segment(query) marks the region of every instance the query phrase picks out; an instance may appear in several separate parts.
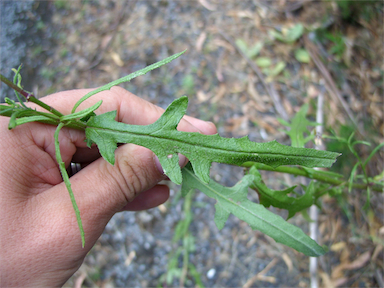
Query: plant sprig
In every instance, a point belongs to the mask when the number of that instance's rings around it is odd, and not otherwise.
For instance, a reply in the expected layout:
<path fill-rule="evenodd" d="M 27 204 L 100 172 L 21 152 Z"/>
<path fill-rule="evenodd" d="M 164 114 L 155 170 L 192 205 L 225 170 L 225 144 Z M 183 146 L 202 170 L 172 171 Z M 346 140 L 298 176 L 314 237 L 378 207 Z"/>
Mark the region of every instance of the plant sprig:
<path fill-rule="evenodd" d="M 209 172 L 212 161 L 241 166 L 245 162 L 250 161 L 262 163 L 275 167 L 282 165 L 304 165 L 310 167 L 329 167 L 337 159 L 338 153 L 285 146 L 274 141 L 267 143 L 258 143 L 252 142 L 246 137 L 238 139 L 230 138 L 223 138 L 218 135 L 207 135 L 177 131 L 176 127 L 186 112 L 188 101 L 187 97 L 182 97 L 171 103 L 164 113 L 155 123 L 145 126 L 132 125 L 115 122 L 116 111 L 109 112 L 96 116 L 95 111 L 102 105 L 102 101 L 80 111 L 76 111 L 79 106 L 91 96 L 137 77 L 172 61 L 185 52 L 183 51 L 126 76 L 105 85 L 84 95 L 74 106 L 70 115 L 64 115 L 54 108 L 47 105 L 21 87 L 20 67 L 16 70 L 13 84 L 1 74 L 1 80 L 21 95 L 28 101 L 32 102 L 48 111 L 40 112 L 26 106 L 23 99 L 17 95 L 20 104 L 6 98 L 7 105 L 0 105 L 0 115 L 10 117 L 10 130 L 22 124 L 34 121 L 58 126 L 54 135 L 57 162 L 72 202 L 80 232 L 83 248 L 85 244 L 85 237 L 80 214 L 66 169 L 61 157 L 59 142 L 59 133 L 64 126 L 85 131 L 88 145 L 96 143 L 104 159 L 113 164 L 115 160 L 115 149 L 119 143 L 132 143 L 146 147 L 152 150 L 158 157 L 165 173 L 173 182 L 180 184 L 187 179 L 196 179 L 189 184 L 191 188 L 198 188 L 220 202 L 219 208 L 216 212 L 215 221 L 219 227 L 223 226 L 230 212 L 250 224 L 252 228 L 260 230 L 281 242 L 308 255 L 317 256 L 324 254 L 324 249 L 302 232 L 292 233 L 301 229 L 291 227 L 282 219 L 268 211 L 263 207 L 246 199 L 246 188 L 258 179 L 253 175 L 247 175 L 242 181 L 240 194 L 235 190 L 215 184 L 209 177 Z M 185 155 L 190 161 L 193 168 L 182 173 L 178 164 L 178 153 Z M 216 192 L 212 194 L 212 186 Z"/>

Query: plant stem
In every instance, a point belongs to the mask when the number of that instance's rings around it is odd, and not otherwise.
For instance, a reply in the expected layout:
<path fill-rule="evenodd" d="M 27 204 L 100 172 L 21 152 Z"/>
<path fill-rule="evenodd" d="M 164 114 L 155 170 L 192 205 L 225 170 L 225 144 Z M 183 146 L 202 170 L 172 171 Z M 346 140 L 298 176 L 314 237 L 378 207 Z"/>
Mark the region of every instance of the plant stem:
<path fill-rule="evenodd" d="M 27 91 L 26 91 L 10 81 L 6 77 L 1 74 L 0 75 L 0 80 L 8 86 L 19 93 L 25 97 L 27 101 L 34 103 L 45 109 L 55 115 L 59 117 L 61 117 L 65 115 L 63 114 L 52 107 L 46 104 L 39 100 L 31 93 Z"/>
<path fill-rule="evenodd" d="M 12 82 L 5 77 L 4 75 L 0 74 L 0 80 L 8 86 L 22 95 L 26 98 L 27 98 L 30 93 L 22 89 Z"/>
<path fill-rule="evenodd" d="M 29 94 L 29 96 L 27 96 L 27 101 L 34 103 L 45 109 L 55 115 L 59 117 L 61 117 L 65 115 L 63 114 L 57 110 L 41 101 L 36 98 L 33 94 Z"/>
<path fill-rule="evenodd" d="M 55 151 L 56 157 L 63 180 L 69 193 L 70 197 L 75 213 L 77 221 L 81 236 L 82 244 L 82 248 L 84 248 L 85 242 L 85 236 L 79 209 L 74 196 L 68 174 L 65 167 L 65 164 L 62 159 L 61 154 L 59 143 L 59 133 L 63 126 L 65 125 L 62 123 L 60 123 L 57 128 L 54 135 L 55 143 Z"/>
<path fill-rule="evenodd" d="M 56 126 L 60 124 L 60 120 L 56 115 L 48 113 L 40 112 L 33 110 L 32 111 L 30 111 L 34 114 L 28 115 L 30 116 L 39 115 L 47 117 L 43 120 L 36 120 L 33 122 L 39 122 L 47 124 Z M 87 126 L 85 123 L 79 120 L 73 120 L 69 121 L 63 121 L 64 126 L 70 128 L 84 131 Z M 11 117 L 14 112 L 14 110 L 8 106 L 4 105 L 0 105 L 0 115 L 2 116 Z M 23 118 L 18 118 L 21 119 Z"/>
<path fill-rule="evenodd" d="M 185 196 L 185 200 L 183 209 L 185 214 L 184 217 L 185 217 L 183 221 L 185 221 L 188 228 L 185 232 L 183 236 L 183 266 L 181 270 L 180 281 L 179 285 L 182 287 L 186 286 L 185 285 L 185 281 L 188 273 L 189 261 L 189 253 L 191 252 L 190 245 L 190 239 L 189 230 L 190 224 L 192 221 L 192 217 L 191 208 L 193 193 L 189 193 Z"/>
<path fill-rule="evenodd" d="M 314 170 L 310 173 L 305 170 L 306 169 L 295 167 L 282 166 L 275 168 L 273 168 L 267 165 L 261 163 L 251 162 L 245 162 L 240 166 L 247 168 L 254 166 L 260 170 L 272 171 L 281 173 L 285 173 L 292 174 L 298 176 L 304 176 L 308 178 L 317 180 L 326 183 L 331 184 L 337 186 L 344 186 L 348 185 L 348 181 L 343 179 L 340 180 L 330 176 L 327 176 L 320 172 Z M 371 183 L 366 184 L 362 183 L 353 183 L 351 188 L 362 189 L 366 189 L 369 187 L 374 191 L 379 192 L 383 192 L 383 188 L 378 186 L 371 186 Z"/>

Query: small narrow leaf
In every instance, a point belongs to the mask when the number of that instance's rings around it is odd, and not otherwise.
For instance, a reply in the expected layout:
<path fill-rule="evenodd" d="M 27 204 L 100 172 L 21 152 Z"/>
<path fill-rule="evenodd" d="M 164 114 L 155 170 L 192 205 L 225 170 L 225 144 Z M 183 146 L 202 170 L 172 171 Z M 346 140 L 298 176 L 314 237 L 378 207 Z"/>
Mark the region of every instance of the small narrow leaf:
<path fill-rule="evenodd" d="M 81 236 L 82 243 L 82 247 L 84 248 L 85 242 L 85 238 L 84 231 L 81 218 L 79 209 L 74 196 L 68 174 L 65 167 L 65 163 L 62 160 L 59 143 L 59 133 L 63 126 L 65 125 L 62 123 L 60 123 L 57 128 L 54 135 L 55 143 L 55 153 L 56 157 L 63 180 L 69 193 L 70 197 L 75 213 L 77 221 Z"/>
<path fill-rule="evenodd" d="M 143 75 L 147 73 L 168 63 L 177 58 L 185 52 L 186 50 L 183 51 L 175 54 L 167 58 L 157 62 L 142 69 L 116 80 L 109 83 L 92 91 L 88 93 L 79 100 L 74 106 L 72 110 L 73 114 L 79 106 L 83 102 L 92 96 L 100 92 L 104 91 L 109 90 L 113 87 L 122 83 L 127 82 L 139 76 Z"/>
<path fill-rule="evenodd" d="M 183 168 L 183 183 L 182 190 L 189 191 L 192 189 L 197 189 L 218 202 L 215 205 L 215 223 L 219 229 L 223 228 L 230 214 L 234 215 L 240 219 L 248 223 L 254 230 L 258 230 L 273 238 L 277 242 L 287 245 L 306 255 L 316 257 L 325 254 L 324 249 L 297 227 L 285 221 L 284 219 L 268 210 L 264 206 L 252 202 L 247 198 L 248 188 L 255 180 L 254 175 L 247 175 L 232 188 L 222 186 L 212 180 L 207 184 L 201 181 L 194 173 L 190 165 Z"/>
<path fill-rule="evenodd" d="M 262 68 L 268 67 L 272 65 L 272 60 L 268 57 L 257 57 L 255 61 L 258 66 Z"/>
<path fill-rule="evenodd" d="M 12 129 L 19 125 L 31 122 L 40 122 L 48 124 L 57 125 L 59 119 L 56 115 L 49 113 L 41 112 L 27 107 L 21 106 L 17 104 L 12 100 L 6 98 L 7 105 L 0 105 L 0 115 L 10 117 L 9 126 L 8 124 L 8 129 Z"/>
<path fill-rule="evenodd" d="M 298 23 L 295 25 L 285 30 L 283 28 L 283 33 L 286 38 L 286 41 L 289 42 L 293 42 L 300 38 L 303 34 L 304 30 L 304 26 L 300 23 Z"/>
<path fill-rule="evenodd" d="M 35 115 L 37 116 L 33 116 L 23 117 L 18 119 L 17 118 L 15 122 L 16 126 L 18 126 L 26 123 L 35 122 L 39 122 L 48 124 L 53 125 L 57 125 L 57 121 L 49 117 L 42 115 Z"/>
<path fill-rule="evenodd" d="M 13 79 L 13 83 L 17 85 L 19 88 L 23 89 L 23 87 L 21 85 L 22 78 L 20 74 L 20 71 L 22 67 L 22 63 L 18 68 L 16 71 L 16 69 L 12 69 L 12 70 L 15 74 Z M 22 107 L 27 108 L 25 104 L 24 105 L 24 100 L 15 89 L 14 91 L 15 95 Z"/>
<path fill-rule="evenodd" d="M 88 118 L 87 116 L 91 114 L 102 105 L 102 100 L 101 100 L 97 102 L 97 103 L 90 107 L 85 109 L 78 112 L 73 113 L 68 115 L 65 115 L 61 117 L 60 118 L 61 121 L 67 121 L 79 118 Z"/>
<path fill-rule="evenodd" d="M 282 61 L 278 62 L 272 69 L 271 68 L 267 74 L 268 76 L 273 77 L 277 76 L 278 75 L 283 71 L 286 66 L 286 63 Z"/>
<path fill-rule="evenodd" d="M 364 160 L 363 167 L 365 167 L 367 165 L 376 152 L 377 152 L 384 146 L 384 142 L 381 143 L 373 149 L 373 150 L 369 155 L 365 161 Z"/>
<path fill-rule="evenodd" d="M 16 127 L 17 126 L 16 121 L 16 119 L 18 115 L 20 112 L 21 111 L 16 111 L 12 113 L 9 121 L 8 128 L 10 130 Z"/>
<path fill-rule="evenodd" d="M 243 39 L 239 38 L 235 40 L 236 45 L 239 47 L 242 52 L 246 54 L 248 50 L 248 47 L 246 43 Z"/>
<path fill-rule="evenodd" d="M 299 61 L 303 63 L 309 63 L 310 61 L 310 56 L 307 50 L 305 49 L 299 49 L 295 50 L 295 58 Z"/>
<path fill-rule="evenodd" d="M 195 132 L 184 132 L 176 130 L 177 125 L 187 109 L 188 97 L 181 97 L 173 102 L 156 122 L 147 126 L 125 124 L 115 121 L 116 112 L 111 112 L 93 117 L 87 122 L 86 135 L 88 143 L 96 143 L 102 156 L 111 164 L 115 162 L 113 154 L 117 147 L 117 143 L 131 143 L 145 147 L 151 150 L 158 156 L 160 163 L 168 177 L 176 184 L 181 184 L 181 171 L 176 161 L 177 153 L 185 155 L 191 162 L 198 177 L 206 184 L 209 180 L 209 169 L 212 162 L 240 165 L 245 162 L 250 161 L 263 163 L 273 167 L 284 165 L 301 165 L 309 167 L 330 167 L 339 154 L 334 152 L 320 151 L 312 149 L 296 148 L 282 145 L 275 141 L 264 143 L 251 142 L 247 137 L 237 139 L 233 138 L 223 138 L 218 135 L 205 135 Z"/>
<path fill-rule="evenodd" d="M 245 41 L 244 40 L 239 38 L 240 39 L 236 39 L 235 44 L 241 49 L 243 53 L 247 55 L 247 57 L 252 58 L 253 58 L 258 55 L 263 47 L 263 43 L 262 42 L 258 42 L 251 47 L 248 47 Z"/>
<path fill-rule="evenodd" d="M 257 56 L 260 52 L 263 47 L 264 44 L 261 42 L 257 42 L 255 45 L 250 48 L 247 54 L 247 55 L 249 58 L 253 58 Z"/>
<path fill-rule="evenodd" d="M 12 114 L 14 110 L 15 109 L 11 107 L 6 105 L 0 105 L 0 116 L 4 116 L 11 117 Z"/>
<path fill-rule="evenodd" d="M 275 30 L 270 30 L 269 32 L 272 37 L 286 43 L 292 43 L 294 42 L 302 36 L 304 31 L 304 26 L 300 23 L 297 24 L 289 28 L 285 27 L 283 27 L 281 33 Z"/>
<path fill-rule="evenodd" d="M 15 74 L 13 79 L 13 83 L 17 85 L 20 88 L 24 88 L 21 85 L 22 78 L 20 74 L 20 69 L 21 71 L 22 64 L 20 65 L 19 66 L 17 70 L 13 68 L 12 69 L 12 70 Z"/>

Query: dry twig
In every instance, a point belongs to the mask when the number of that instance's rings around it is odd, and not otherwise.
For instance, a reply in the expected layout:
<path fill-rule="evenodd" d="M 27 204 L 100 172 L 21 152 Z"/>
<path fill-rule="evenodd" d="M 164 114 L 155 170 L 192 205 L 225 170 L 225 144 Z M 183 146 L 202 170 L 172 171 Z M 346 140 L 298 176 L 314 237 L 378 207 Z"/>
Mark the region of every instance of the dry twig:
<path fill-rule="evenodd" d="M 305 46 L 315 64 L 322 74 L 326 82 L 328 90 L 336 102 L 339 102 L 356 128 L 358 128 L 357 122 L 353 115 L 353 114 L 348 105 L 343 98 L 339 90 L 333 80 L 332 77 L 325 66 L 319 58 L 316 46 L 309 40 L 308 36 L 304 36 L 304 40 Z M 364 133 L 358 129 L 355 130 L 359 131 L 364 137 Z"/>
<path fill-rule="evenodd" d="M 270 282 L 271 283 L 275 283 L 276 279 L 273 277 L 264 276 L 271 268 L 275 266 L 278 261 L 277 257 L 276 259 L 275 257 L 264 269 L 251 278 L 244 284 L 243 288 L 247 288 L 251 287 L 254 283 L 255 282 L 259 280 L 264 281 Z"/>
<path fill-rule="evenodd" d="M 90 70 L 94 68 L 100 64 L 103 58 L 105 53 L 108 49 L 113 41 L 114 38 L 118 31 L 118 26 L 121 25 L 126 18 L 128 13 L 124 12 L 127 10 L 131 12 L 136 4 L 137 0 L 133 1 L 128 1 L 129 5 L 128 9 L 122 8 L 120 7 L 121 10 L 116 19 L 115 23 L 113 23 L 107 33 L 112 33 L 108 35 L 104 35 L 101 39 L 99 46 L 97 50 L 97 54 L 93 56 L 93 58 L 90 65 L 86 70 Z"/>

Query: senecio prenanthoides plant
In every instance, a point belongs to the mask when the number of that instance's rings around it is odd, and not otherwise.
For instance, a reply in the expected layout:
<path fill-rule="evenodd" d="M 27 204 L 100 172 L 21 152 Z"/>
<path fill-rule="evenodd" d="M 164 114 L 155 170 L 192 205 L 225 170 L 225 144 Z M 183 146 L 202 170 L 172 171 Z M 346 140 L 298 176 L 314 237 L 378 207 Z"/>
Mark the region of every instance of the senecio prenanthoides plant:
<path fill-rule="evenodd" d="M 288 193 L 292 190 L 272 191 L 265 186 L 254 163 L 277 167 L 281 165 L 301 165 L 307 167 L 330 167 L 339 155 L 338 153 L 282 145 L 275 141 L 264 143 L 251 142 L 247 136 L 239 139 L 231 138 L 224 138 L 217 135 L 205 135 L 195 132 L 178 132 L 176 128 L 186 111 L 189 99 L 184 96 L 172 102 L 162 115 L 155 123 L 144 126 L 126 124 L 116 121 L 116 111 L 96 115 L 95 111 L 102 105 L 102 101 L 82 111 L 76 111 L 80 104 L 93 95 L 144 74 L 175 59 L 186 51 L 183 51 L 138 71 L 121 78 L 90 92 L 82 97 L 74 106 L 70 115 L 64 115 L 54 108 L 47 105 L 22 88 L 19 70 L 13 69 L 15 75 L 12 82 L 0 74 L 2 81 L 15 90 L 18 103 L 8 98 L 5 99 L 6 104 L 0 106 L 0 115 L 10 117 L 9 130 L 25 123 L 37 121 L 57 126 L 54 136 L 57 162 L 71 199 L 79 227 L 83 248 L 86 236 L 83 229 L 80 214 L 66 169 L 59 148 L 59 132 L 63 127 L 84 130 L 88 146 L 96 144 L 103 158 L 113 165 L 115 161 L 114 153 L 118 144 L 131 143 L 146 147 L 157 155 L 165 173 L 173 183 L 182 185 L 182 194 L 185 195 L 196 188 L 216 200 L 214 221 L 219 229 L 223 228 L 227 219 L 231 213 L 249 224 L 252 228 L 268 235 L 275 240 L 309 256 L 322 256 L 326 251 L 300 229 L 266 209 L 273 200 L 264 205 L 255 203 L 247 198 L 248 188 L 260 189 L 272 196 L 273 192 Z M 212 162 L 250 167 L 247 174 L 234 187 L 225 187 L 210 179 L 209 173 Z M 178 153 L 185 155 L 189 160 L 189 164 L 181 170 L 178 162 Z M 23 98 L 44 108 L 48 112 L 40 112 L 26 106 Z M 290 216 L 303 209 L 301 206 L 296 209 L 290 209 Z M 296 207 L 294 201 L 290 207 Z"/>

